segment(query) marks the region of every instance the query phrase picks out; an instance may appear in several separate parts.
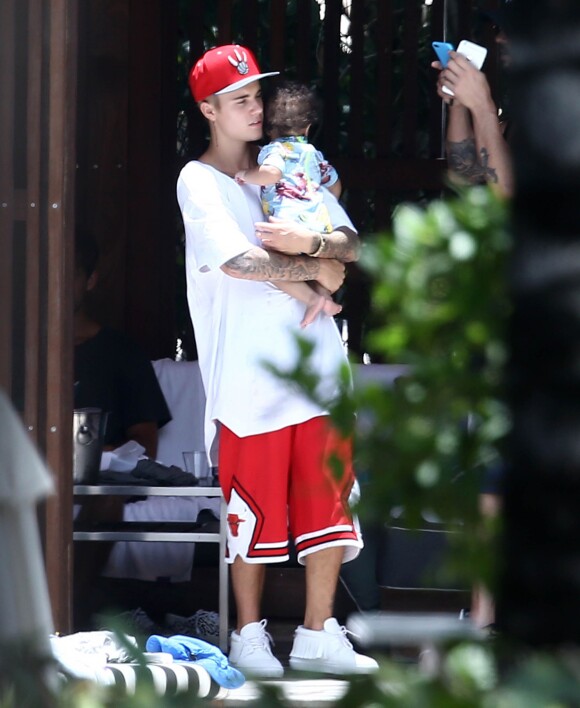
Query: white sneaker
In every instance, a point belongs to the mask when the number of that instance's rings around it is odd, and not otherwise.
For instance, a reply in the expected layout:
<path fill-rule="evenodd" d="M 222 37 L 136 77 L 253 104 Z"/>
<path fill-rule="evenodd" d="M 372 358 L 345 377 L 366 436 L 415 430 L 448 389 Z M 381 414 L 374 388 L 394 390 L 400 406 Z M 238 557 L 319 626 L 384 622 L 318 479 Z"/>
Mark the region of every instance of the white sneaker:
<path fill-rule="evenodd" d="M 272 637 L 266 630 L 267 621 L 264 619 L 259 622 L 248 623 L 239 632 L 233 631 L 230 637 L 230 644 L 229 661 L 231 665 L 250 676 L 275 678 L 283 676 L 284 670 L 281 663 L 273 654 L 271 649 Z"/>
<path fill-rule="evenodd" d="M 312 630 L 299 626 L 296 630 L 289 662 L 292 669 L 333 674 L 356 673 L 372 673 L 378 669 L 378 663 L 370 657 L 356 653 L 351 643 L 346 637 L 347 631 L 345 627 L 339 625 L 335 618 L 329 618 L 324 623 L 322 630 Z"/>

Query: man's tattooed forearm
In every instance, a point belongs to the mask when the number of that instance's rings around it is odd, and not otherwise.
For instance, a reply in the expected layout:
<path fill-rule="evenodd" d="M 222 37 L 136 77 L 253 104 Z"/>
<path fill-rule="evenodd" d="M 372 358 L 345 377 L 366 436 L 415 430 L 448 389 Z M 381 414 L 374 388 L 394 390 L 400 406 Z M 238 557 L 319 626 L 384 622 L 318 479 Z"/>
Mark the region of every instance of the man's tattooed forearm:
<path fill-rule="evenodd" d="M 290 256 L 270 251 L 267 257 L 256 257 L 255 251 L 249 251 L 229 260 L 226 265 L 231 275 L 247 279 L 264 281 L 271 280 L 304 281 L 317 279 L 320 266 L 316 259 L 300 256 Z"/>
<path fill-rule="evenodd" d="M 497 183 L 498 179 L 497 174 L 495 169 L 489 166 L 489 154 L 486 148 L 482 147 L 480 150 L 480 162 L 482 173 L 482 178 L 488 182 Z"/>
<path fill-rule="evenodd" d="M 454 142 L 448 143 L 447 149 L 448 163 L 451 170 L 458 175 L 473 183 L 478 183 L 489 182 L 496 183 L 498 180 L 496 170 L 489 166 L 489 153 L 485 147 L 480 148 L 479 159 L 478 158 L 475 142 L 471 137 L 460 142 Z"/>
<path fill-rule="evenodd" d="M 325 246 L 320 256 L 335 259 L 345 263 L 358 260 L 359 254 L 359 243 L 358 236 L 353 232 L 349 230 L 347 231 L 337 231 L 333 232 L 332 237 L 326 240 Z"/>

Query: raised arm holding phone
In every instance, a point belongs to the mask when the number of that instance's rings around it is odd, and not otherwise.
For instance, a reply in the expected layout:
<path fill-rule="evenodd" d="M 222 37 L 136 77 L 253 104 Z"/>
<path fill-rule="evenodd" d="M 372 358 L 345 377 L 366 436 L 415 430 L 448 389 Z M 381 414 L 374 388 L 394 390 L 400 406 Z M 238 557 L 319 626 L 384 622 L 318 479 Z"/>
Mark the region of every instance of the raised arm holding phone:
<path fill-rule="evenodd" d="M 513 189 L 513 178 L 510 152 L 486 76 L 474 62 L 474 56 L 469 57 L 469 52 L 462 53 L 461 44 L 457 51 L 449 51 L 447 65 L 443 66 L 442 61 L 435 61 L 430 65 L 439 71 L 437 86 L 438 94 L 449 107 L 446 146 L 448 165 L 452 175 L 470 183 L 487 183 L 495 185 L 503 196 L 511 196 Z M 504 48 L 506 43 L 506 37 L 502 29 L 495 40 Z M 478 46 L 466 42 L 472 48 Z M 505 65 L 505 53 L 501 53 Z"/>
<path fill-rule="evenodd" d="M 446 143 L 448 165 L 451 175 L 471 183 L 488 183 L 494 185 L 503 196 L 511 197 L 514 188 L 510 149 L 505 137 L 505 125 L 500 122 L 496 105 L 493 100 L 488 82 L 481 70 L 483 55 L 468 42 L 468 51 L 462 52 L 462 42 L 456 52 L 446 43 L 438 42 L 433 47 L 440 61 L 432 62 L 432 67 L 439 71 L 437 86 L 438 94 L 449 107 Z M 487 471 L 479 496 L 479 507 L 483 517 L 494 517 L 501 513 L 502 495 L 503 465 Z M 493 627 L 495 620 L 495 604 L 489 589 L 477 582 L 472 591 L 469 617 L 473 624 L 482 628 Z M 484 18 L 493 24 L 497 32 L 496 39 L 504 67 L 508 64 L 505 10 L 482 12 Z"/>

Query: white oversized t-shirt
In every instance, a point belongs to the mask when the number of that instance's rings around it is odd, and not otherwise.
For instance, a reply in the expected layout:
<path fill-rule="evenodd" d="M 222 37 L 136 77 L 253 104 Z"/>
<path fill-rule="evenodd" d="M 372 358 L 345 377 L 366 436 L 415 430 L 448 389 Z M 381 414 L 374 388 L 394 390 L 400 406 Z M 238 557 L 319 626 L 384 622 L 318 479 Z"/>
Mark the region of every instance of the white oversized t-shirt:
<path fill-rule="evenodd" d="M 255 222 L 264 220 L 260 200 L 260 188 L 252 185 L 239 185 L 231 178 L 203 163 L 192 161 L 183 168 L 177 183 L 177 195 L 185 226 L 187 297 L 195 334 L 201 373 L 206 393 L 205 436 L 206 449 L 210 451 L 215 432 L 215 422 L 220 421 L 240 437 L 272 431 L 308 420 L 326 412 L 267 371 L 263 364 L 266 360 L 285 370 L 293 367 L 299 357 L 294 337 L 297 333 L 315 343 L 312 365 L 321 379 L 320 390 L 328 398 L 337 392 L 336 373 L 347 358 L 334 319 L 322 314 L 304 330 L 299 327 L 306 306 L 268 282 L 237 279 L 225 274 L 220 267 L 232 258 L 260 244 L 255 235 Z M 333 196 L 324 189 L 333 224 L 353 228 L 349 218 Z"/>

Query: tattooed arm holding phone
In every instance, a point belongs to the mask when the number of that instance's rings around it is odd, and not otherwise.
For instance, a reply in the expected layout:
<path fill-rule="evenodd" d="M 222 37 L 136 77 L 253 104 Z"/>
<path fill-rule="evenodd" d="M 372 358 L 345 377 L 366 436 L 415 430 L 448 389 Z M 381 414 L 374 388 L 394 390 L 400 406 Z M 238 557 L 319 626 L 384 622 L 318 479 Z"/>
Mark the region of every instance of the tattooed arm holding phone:
<path fill-rule="evenodd" d="M 503 196 L 511 196 L 513 189 L 513 179 L 510 152 L 487 79 L 480 69 L 485 57 L 485 49 L 470 42 L 462 41 L 456 51 L 443 43 L 438 43 L 434 48 L 441 60 L 432 63 L 432 67 L 439 71 L 437 90 L 439 95 L 449 107 L 446 143 L 448 165 L 452 176 L 472 184 L 485 183 L 494 184 Z M 505 36 L 501 32 L 496 41 L 505 43 Z"/>

